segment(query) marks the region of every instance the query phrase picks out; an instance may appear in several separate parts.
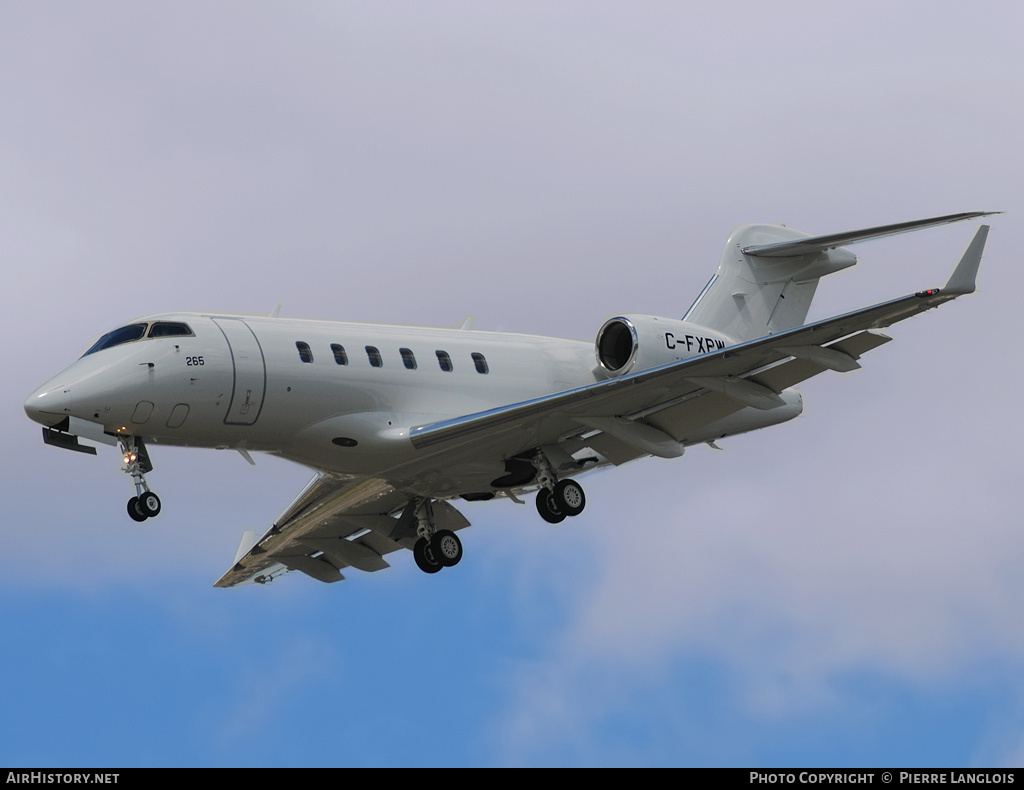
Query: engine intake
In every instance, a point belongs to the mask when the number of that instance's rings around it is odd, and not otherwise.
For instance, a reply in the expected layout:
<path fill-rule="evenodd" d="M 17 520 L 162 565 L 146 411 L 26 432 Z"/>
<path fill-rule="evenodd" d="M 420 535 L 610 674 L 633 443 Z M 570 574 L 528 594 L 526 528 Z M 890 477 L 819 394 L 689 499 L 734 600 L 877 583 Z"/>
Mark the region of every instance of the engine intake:
<path fill-rule="evenodd" d="M 639 347 L 639 341 L 637 331 L 633 323 L 624 317 L 616 317 L 607 321 L 599 331 L 596 342 L 596 350 L 598 362 L 605 371 L 614 375 L 621 375 L 629 370 L 635 361 Z"/>

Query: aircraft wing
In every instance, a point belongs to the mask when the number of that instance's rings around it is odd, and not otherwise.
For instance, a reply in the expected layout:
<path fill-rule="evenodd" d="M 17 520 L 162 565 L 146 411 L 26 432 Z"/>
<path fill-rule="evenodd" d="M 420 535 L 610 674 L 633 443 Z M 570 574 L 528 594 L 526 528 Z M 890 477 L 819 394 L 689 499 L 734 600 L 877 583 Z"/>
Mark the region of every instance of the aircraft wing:
<path fill-rule="evenodd" d="M 414 428 L 409 437 L 417 449 L 444 448 L 446 452 L 481 445 L 504 452 L 506 458 L 549 443 L 593 447 L 617 464 L 615 453 L 623 460 L 649 454 L 670 456 L 682 454 L 672 447 L 693 442 L 704 427 L 747 406 L 766 411 L 784 405 L 781 391 L 826 370 L 847 371 L 858 368 L 858 356 L 892 339 L 878 331 L 973 291 L 989 227 L 981 225 L 945 287 L 921 292 L 696 357 L 520 403 Z"/>
<path fill-rule="evenodd" d="M 408 504 L 409 498 L 383 480 L 365 477 L 343 478 L 319 472 L 262 536 L 250 531 L 244 534 L 234 566 L 214 584 L 218 587 L 231 587 L 249 583 L 266 583 L 287 570 L 298 570 L 322 582 L 342 581 L 341 569 L 350 566 L 369 573 L 389 567 L 384 556 L 403 547 L 412 548 L 416 535 L 411 512 L 397 518 L 387 515 Z M 435 519 L 441 528 L 456 530 L 470 525 L 459 513 L 444 501 L 433 504 Z"/>

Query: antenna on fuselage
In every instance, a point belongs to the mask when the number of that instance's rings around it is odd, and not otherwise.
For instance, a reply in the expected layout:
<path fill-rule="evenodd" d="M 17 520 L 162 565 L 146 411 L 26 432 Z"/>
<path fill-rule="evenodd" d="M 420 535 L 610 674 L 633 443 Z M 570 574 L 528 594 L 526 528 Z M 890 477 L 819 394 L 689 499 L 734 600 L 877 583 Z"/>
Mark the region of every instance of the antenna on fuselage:
<path fill-rule="evenodd" d="M 278 318 L 283 305 L 280 301 L 269 315 L 269 317 L 274 318 Z"/>

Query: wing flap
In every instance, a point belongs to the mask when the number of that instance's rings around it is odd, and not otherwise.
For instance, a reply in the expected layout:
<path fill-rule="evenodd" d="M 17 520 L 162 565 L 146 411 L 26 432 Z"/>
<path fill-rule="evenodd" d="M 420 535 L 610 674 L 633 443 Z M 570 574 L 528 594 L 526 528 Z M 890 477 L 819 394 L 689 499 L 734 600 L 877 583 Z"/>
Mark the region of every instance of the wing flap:
<path fill-rule="evenodd" d="M 600 432 L 586 439 L 586 445 L 595 452 L 599 454 L 610 463 L 617 466 L 642 457 L 648 453 L 607 433 Z"/>
<path fill-rule="evenodd" d="M 647 418 L 649 422 L 672 436 L 679 442 L 683 442 L 690 436 L 706 426 L 728 417 L 744 408 L 742 404 L 724 394 L 713 392 L 706 392 L 695 397 L 661 410 Z"/>
<path fill-rule="evenodd" d="M 825 371 L 849 372 L 860 367 L 857 361 L 862 354 L 892 340 L 877 330 L 864 330 L 830 344 L 821 346 L 780 347 L 781 352 L 790 354 L 792 359 L 784 361 L 753 374 L 749 378 L 778 392 L 793 386 Z M 793 355 L 792 351 L 799 351 L 800 356 Z"/>
<path fill-rule="evenodd" d="M 777 392 L 753 379 L 730 375 L 725 376 L 695 376 L 689 377 L 689 381 L 698 385 L 705 389 L 721 393 L 743 405 L 766 411 L 786 405 L 784 401 Z"/>
<path fill-rule="evenodd" d="M 403 546 L 380 532 L 393 529 L 397 521 L 387 514 L 405 505 L 409 498 L 384 481 L 372 478 L 340 478 L 318 473 L 274 522 L 214 585 L 218 587 L 230 587 L 273 576 L 280 566 L 301 571 L 320 581 L 334 582 L 343 579 L 339 569 L 349 566 L 377 570 L 387 566 L 382 556 Z M 345 541 L 352 546 L 333 546 L 330 554 L 319 546 L 319 541 Z"/>
<path fill-rule="evenodd" d="M 377 551 L 364 544 L 359 540 L 349 540 L 345 538 L 304 538 L 299 542 L 315 551 L 319 551 L 339 568 L 347 566 L 351 566 L 365 572 L 371 572 L 381 570 L 390 566 Z"/>
<path fill-rule="evenodd" d="M 280 562 L 291 570 L 297 570 L 321 582 L 331 583 L 343 580 L 344 576 L 340 573 L 339 569 L 322 557 L 314 557 L 300 554 L 280 557 Z"/>
<path fill-rule="evenodd" d="M 856 360 L 863 354 L 891 341 L 891 337 L 876 329 L 872 329 L 853 334 L 839 340 L 829 346 L 848 355 Z"/>
<path fill-rule="evenodd" d="M 269 581 L 282 567 L 300 571 L 320 581 L 335 582 L 344 579 L 340 571 L 348 566 L 370 573 L 390 567 L 384 556 L 403 548 L 410 548 L 417 537 L 412 509 L 408 507 L 410 496 L 398 490 L 385 481 L 373 478 L 341 478 L 318 473 L 258 540 L 252 531 L 243 535 L 235 565 L 216 582 L 216 587 L 231 587 L 255 581 Z M 432 505 L 436 526 L 440 529 L 458 530 L 470 525 L 464 516 L 448 502 L 436 501 Z M 400 519 L 388 514 L 404 508 Z"/>
<path fill-rule="evenodd" d="M 795 358 L 814 363 L 820 367 L 838 372 L 850 372 L 861 367 L 855 358 L 831 346 L 800 345 L 796 346 L 779 347 L 779 351 Z"/>
<path fill-rule="evenodd" d="M 675 458 L 683 455 L 683 449 L 673 437 L 658 428 L 639 421 L 613 417 L 594 417 L 576 417 L 577 421 L 588 427 L 596 429 L 615 438 L 643 454 L 648 454 L 664 458 Z"/>

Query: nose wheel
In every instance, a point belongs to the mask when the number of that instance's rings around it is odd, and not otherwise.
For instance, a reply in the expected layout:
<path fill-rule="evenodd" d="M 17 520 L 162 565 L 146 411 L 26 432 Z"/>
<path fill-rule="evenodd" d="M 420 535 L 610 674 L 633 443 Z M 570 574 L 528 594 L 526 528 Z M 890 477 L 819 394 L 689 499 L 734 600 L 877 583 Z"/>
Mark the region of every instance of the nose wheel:
<path fill-rule="evenodd" d="M 135 437 L 124 437 L 119 441 L 124 457 L 124 471 L 131 476 L 136 488 L 136 495 L 127 502 L 127 513 L 135 522 L 142 522 L 159 514 L 161 510 L 161 502 L 158 496 L 150 490 L 145 480 L 145 474 L 153 468 L 141 438 Z"/>
<path fill-rule="evenodd" d="M 139 505 L 139 497 L 132 497 L 127 504 L 127 510 L 128 514 L 134 521 L 139 522 L 145 521 L 147 517 L 142 511 Z"/>

